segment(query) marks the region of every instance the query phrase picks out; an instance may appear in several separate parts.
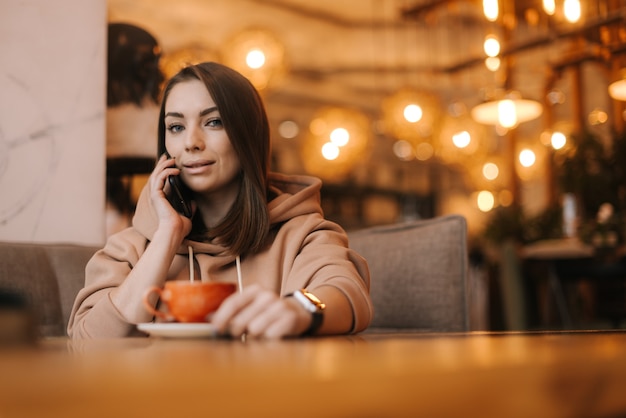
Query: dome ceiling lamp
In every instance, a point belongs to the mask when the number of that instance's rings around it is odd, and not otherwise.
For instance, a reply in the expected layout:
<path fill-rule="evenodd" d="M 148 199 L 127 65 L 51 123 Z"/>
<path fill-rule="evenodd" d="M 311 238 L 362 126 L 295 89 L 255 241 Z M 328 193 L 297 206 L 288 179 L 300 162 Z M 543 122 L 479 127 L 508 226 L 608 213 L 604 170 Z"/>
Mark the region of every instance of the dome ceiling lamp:
<path fill-rule="evenodd" d="M 626 101 L 626 68 L 623 68 L 620 72 L 621 77 L 619 80 L 615 81 L 609 85 L 608 90 L 609 94 L 613 99 L 622 101 Z"/>
<path fill-rule="evenodd" d="M 490 139 L 487 131 L 487 127 L 474 121 L 470 116 L 464 104 L 459 101 L 450 105 L 440 124 L 440 129 L 437 136 L 438 140 L 436 144 L 436 154 L 439 160 L 447 164 L 458 164 L 466 167 L 472 165 L 477 161 L 493 150 L 494 145 Z"/>
<path fill-rule="evenodd" d="M 272 33 L 266 30 L 253 28 L 239 32 L 225 43 L 222 53 L 224 63 L 240 72 L 250 80 L 258 90 L 265 90 L 287 73 L 287 67 L 285 49 L 283 43 Z"/>
<path fill-rule="evenodd" d="M 325 107 L 320 109 L 314 114 L 309 126 L 309 131 L 301 145 L 300 153 L 304 167 L 307 173 L 317 176 L 325 180 L 334 181 L 339 181 L 349 176 L 354 165 L 367 158 L 369 149 L 371 128 L 369 118 L 358 110 L 338 107 Z"/>
<path fill-rule="evenodd" d="M 527 99 L 523 99 L 520 93 L 516 91 L 508 91 L 496 99 L 479 104 L 471 110 L 471 116 L 477 122 L 482 124 L 498 126 L 507 129 L 515 128 L 518 124 L 535 119 L 542 114 L 543 108 L 539 102 Z M 499 58 L 501 47 L 500 42 L 497 36 L 492 33 L 486 36 L 483 46 L 486 57 L 486 67 L 492 71 L 498 70 L 500 66 Z M 489 60 L 495 60 L 498 59 L 498 66 L 490 66 Z M 508 76 L 510 67 L 507 61 L 505 70 Z M 485 15 L 487 15 L 487 7 L 485 7 Z"/>
<path fill-rule="evenodd" d="M 482 124 L 498 126 L 508 129 L 514 128 L 520 124 L 538 118 L 543 112 L 543 105 L 537 101 L 528 99 L 523 99 L 520 93 L 516 91 L 509 91 L 499 99 L 488 101 L 475 106 L 471 111 L 472 118 L 477 122 Z"/>
<path fill-rule="evenodd" d="M 436 96 L 410 87 L 404 87 L 385 99 L 382 104 L 382 121 L 386 133 L 396 141 L 405 141 L 413 146 L 415 155 L 418 160 L 425 161 L 431 158 L 434 154 L 434 149 L 431 143 L 433 135 L 438 129 L 441 116 L 440 111 L 441 106 Z"/>

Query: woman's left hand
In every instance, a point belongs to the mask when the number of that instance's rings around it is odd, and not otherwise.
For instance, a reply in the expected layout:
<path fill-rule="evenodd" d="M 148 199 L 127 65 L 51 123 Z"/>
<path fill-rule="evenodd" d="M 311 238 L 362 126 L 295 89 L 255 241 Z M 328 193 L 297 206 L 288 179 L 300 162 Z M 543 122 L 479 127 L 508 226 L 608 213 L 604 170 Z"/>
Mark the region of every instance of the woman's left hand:
<path fill-rule="evenodd" d="M 255 284 L 247 287 L 241 292 L 227 298 L 213 316 L 212 321 L 220 334 L 227 334 L 235 337 L 239 337 L 244 334 L 251 337 L 275 339 L 285 337 L 299 336 L 307 329 L 312 320 L 312 315 L 308 312 L 293 298 L 281 298 L 273 292 L 262 288 Z"/>

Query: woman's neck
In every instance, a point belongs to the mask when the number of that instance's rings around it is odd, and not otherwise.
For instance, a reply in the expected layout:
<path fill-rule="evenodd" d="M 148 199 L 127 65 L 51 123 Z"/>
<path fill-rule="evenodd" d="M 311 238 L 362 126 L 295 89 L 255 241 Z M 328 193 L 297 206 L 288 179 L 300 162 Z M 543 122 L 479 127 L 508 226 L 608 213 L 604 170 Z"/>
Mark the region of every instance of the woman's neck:
<path fill-rule="evenodd" d="M 211 228 L 218 224 L 225 218 L 235 201 L 239 190 L 239 184 L 237 183 L 230 187 L 225 189 L 221 189 L 219 192 L 200 194 L 196 194 L 195 199 L 198 206 L 197 209 L 200 213 L 206 227 Z"/>

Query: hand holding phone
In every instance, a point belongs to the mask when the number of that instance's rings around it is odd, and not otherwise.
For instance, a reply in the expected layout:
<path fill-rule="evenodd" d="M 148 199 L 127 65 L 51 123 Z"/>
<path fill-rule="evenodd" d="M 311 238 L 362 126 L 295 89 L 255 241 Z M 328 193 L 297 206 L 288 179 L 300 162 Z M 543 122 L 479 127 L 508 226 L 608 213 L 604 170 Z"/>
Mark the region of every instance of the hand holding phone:
<path fill-rule="evenodd" d="M 166 197 L 169 202 L 176 211 L 189 218 L 192 218 L 191 199 L 191 193 L 187 187 L 183 183 L 179 176 L 168 176 L 169 190 L 166 186 Z M 172 158 L 167 151 L 160 148 L 161 154 L 165 154 L 168 159 Z"/>

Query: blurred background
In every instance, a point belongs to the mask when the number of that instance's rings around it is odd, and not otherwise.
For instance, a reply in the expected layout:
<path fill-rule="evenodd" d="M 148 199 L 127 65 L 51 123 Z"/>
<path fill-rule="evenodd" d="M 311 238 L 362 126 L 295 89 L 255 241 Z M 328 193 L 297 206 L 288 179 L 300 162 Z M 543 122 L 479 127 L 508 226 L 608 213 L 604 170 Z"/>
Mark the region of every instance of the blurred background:
<path fill-rule="evenodd" d="M 472 236 L 481 236 L 500 208 L 516 208 L 532 218 L 561 205 L 564 192 L 579 192 L 562 168 L 581 142 L 596 141 L 608 154 L 624 127 L 624 102 L 609 95 L 609 84 L 620 79 L 626 38 L 624 16 L 626 7 L 617 0 L 580 1 L 576 0 L 412 0 L 321 1 L 289 0 L 178 0 L 175 5 L 161 0 L 108 0 L 108 22 L 136 25 L 152 34 L 158 44 L 159 65 L 166 79 L 186 63 L 213 60 L 230 65 L 248 76 L 262 92 L 272 122 L 274 170 L 290 173 L 308 173 L 324 178 L 327 215 L 352 228 L 454 212 L 466 215 Z M 577 202 L 578 215 L 594 217 L 601 202 Z M 622 210 L 616 194 L 602 197 Z M 559 233 L 552 231 L 526 231 L 530 234 Z"/>
<path fill-rule="evenodd" d="M 611 321 L 597 326 L 619 326 L 626 304 L 622 259 L 626 220 L 626 138 L 624 132 L 626 89 L 626 5 L 618 0 L 360 0 L 345 1 L 269 0 L 178 0 L 175 5 L 161 0 L 108 0 L 109 23 L 136 25 L 154 36 L 154 54 L 160 73 L 153 73 L 151 85 L 174 74 L 183 64 L 212 60 L 230 65 L 248 77 L 262 93 L 270 117 L 273 139 L 273 169 L 280 172 L 317 175 L 323 179 L 322 203 L 327 217 L 350 229 L 457 213 L 467 217 L 475 313 L 473 322 L 477 328 L 508 329 L 548 326 L 555 323 L 568 327 L 594 327 L 599 319 Z M 618 270 L 609 288 L 597 285 L 599 275 L 580 260 L 596 262 L 600 255 Z M 145 178 L 136 174 L 120 196 L 131 196 L 122 208 L 131 208 Z M 600 318 L 603 306 L 611 304 L 611 313 Z M 562 256 L 577 264 L 557 265 Z M 549 279 L 557 267 L 559 282 Z M 618 295 L 609 303 L 606 294 Z M 535 251 L 533 244 L 548 246 Z"/>

